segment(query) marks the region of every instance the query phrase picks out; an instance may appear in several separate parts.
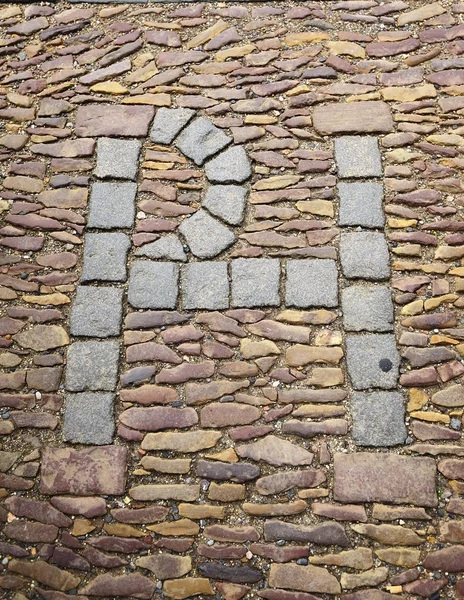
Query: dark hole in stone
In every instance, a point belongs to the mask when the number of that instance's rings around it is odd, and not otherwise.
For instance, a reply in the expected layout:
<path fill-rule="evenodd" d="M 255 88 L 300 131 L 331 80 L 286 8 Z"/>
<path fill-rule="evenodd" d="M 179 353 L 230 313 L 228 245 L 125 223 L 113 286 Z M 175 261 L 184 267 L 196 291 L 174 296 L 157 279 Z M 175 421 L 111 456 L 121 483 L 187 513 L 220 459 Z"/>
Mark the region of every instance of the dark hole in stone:
<path fill-rule="evenodd" d="M 393 365 L 392 362 L 388 359 L 382 359 L 379 361 L 379 365 L 382 371 L 384 372 L 388 372 L 392 369 Z"/>

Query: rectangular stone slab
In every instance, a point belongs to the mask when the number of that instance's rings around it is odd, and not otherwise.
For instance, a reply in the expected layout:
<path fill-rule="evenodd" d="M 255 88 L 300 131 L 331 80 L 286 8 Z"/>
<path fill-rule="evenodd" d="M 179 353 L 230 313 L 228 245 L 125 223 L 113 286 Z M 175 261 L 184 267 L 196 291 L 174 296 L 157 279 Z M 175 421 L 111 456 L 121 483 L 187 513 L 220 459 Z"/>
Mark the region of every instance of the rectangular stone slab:
<path fill-rule="evenodd" d="M 432 507 L 437 506 L 438 502 L 436 494 L 436 472 L 435 461 L 430 458 L 400 456 L 392 454 L 379 454 L 362 452 L 350 454 L 336 453 L 334 457 L 334 500 L 341 502 L 390 502 L 394 504 L 409 504 Z"/>
<path fill-rule="evenodd" d="M 117 136 L 128 137 L 144 137 L 148 135 L 148 130 L 154 115 L 154 107 L 150 106 L 132 106 L 101 104 L 89 104 L 78 108 L 76 118 L 76 134 L 78 137 L 95 136 L 102 136 L 113 137 Z"/>
<path fill-rule="evenodd" d="M 70 448 L 55 448 L 49 447 L 44 449 L 41 470 L 40 492 L 46 494 L 97 495 L 101 494 L 110 495 L 119 495 L 124 493 L 125 489 L 127 449 L 119 446 L 102 446 L 77 450 Z"/>
<path fill-rule="evenodd" d="M 385 102 L 379 101 L 362 101 L 353 103 L 344 103 L 339 102 L 315 107 L 313 115 L 313 123 L 314 127 L 319 133 L 328 134 L 363 133 L 376 133 L 389 132 L 393 130 L 393 122 L 391 112 L 389 107 Z"/>

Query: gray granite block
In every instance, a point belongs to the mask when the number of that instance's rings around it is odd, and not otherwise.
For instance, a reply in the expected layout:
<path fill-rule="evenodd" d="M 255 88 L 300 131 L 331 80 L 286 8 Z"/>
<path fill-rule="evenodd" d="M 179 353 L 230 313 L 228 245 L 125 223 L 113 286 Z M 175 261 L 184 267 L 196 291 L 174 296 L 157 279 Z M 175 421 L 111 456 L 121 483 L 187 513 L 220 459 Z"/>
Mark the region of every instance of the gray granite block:
<path fill-rule="evenodd" d="M 338 170 L 339 177 L 344 178 L 373 177 L 382 177 L 383 174 L 382 165 L 377 136 L 343 136 L 335 139 L 335 159 Z M 366 119 L 369 119 L 369 115 L 366 115 Z"/>
<path fill-rule="evenodd" d="M 136 308 L 168 309 L 172 309 L 176 307 L 178 292 L 178 286 L 179 266 L 172 262 L 135 261 L 131 266 L 129 280 L 128 300 L 131 305 Z"/>
<path fill-rule="evenodd" d="M 382 184 L 373 182 L 342 182 L 338 185 L 339 201 L 339 225 L 344 226 L 359 226 L 370 228 L 383 227 L 385 223 L 385 218 L 382 205 L 383 197 L 383 188 Z"/>
<path fill-rule="evenodd" d="M 146 256 L 153 259 L 161 259 L 185 262 L 187 259 L 183 246 L 176 234 L 168 234 L 155 241 L 144 245 L 135 251 L 135 256 Z"/>
<path fill-rule="evenodd" d="M 396 347 L 395 336 L 391 334 L 367 334 L 365 335 L 348 335 L 346 341 L 346 354 L 347 368 L 354 389 L 363 390 L 371 388 L 391 389 L 396 388 L 399 372 L 400 357 Z"/>
<path fill-rule="evenodd" d="M 215 183 L 225 184 L 230 183 L 242 183 L 251 177 L 251 163 L 243 146 L 232 146 L 219 154 L 214 158 L 208 161 L 205 166 L 205 173 L 208 180 Z"/>
<path fill-rule="evenodd" d="M 175 144 L 181 151 L 184 155 L 193 160 L 196 165 L 201 165 L 209 158 L 224 148 L 232 142 L 232 139 L 207 119 L 203 117 L 198 117 L 185 128 L 176 139 Z"/>
<path fill-rule="evenodd" d="M 245 187 L 236 185 L 214 185 L 208 187 L 202 204 L 208 211 L 222 220 L 231 225 L 239 225 L 243 220 L 247 194 L 247 190 Z"/>
<path fill-rule="evenodd" d="M 231 305 L 234 307 L 243 307 L 276 306 L 280 306 L 280 297 L 279 293 L 281 268 L 279 259 L 265 259 L 235 259 L 231 261 L 232 267 L 232 300 Z"/>
<path fill-rule="evenodd" d="M 108 393 L 102 393 L 86 392 L 88 393 L 67 394 L 65 398 L 63 426 L 63 438 L 66 442 L 96 445 L 112 444 L 115 426 L 114 423 L 114 394 Z"/>
<path fill-rule="evenodd" d="M 335 261 L 328 259 L 304 259 L 302 260 L 288 260 L 286 269 L 287 273 L 286 280 L 286 305 L 300 308 L 315 307 L 321 306 L 326 307 L 334 307 L 338 305 L 338 271 Z"/>
<path fill-rule="evenodd" d="M 342 290 L 342 300 L 343 322 L 345 330 L 350 331 L 357 331 L 382 332 L 393 330 L 394 314 L 394 309 L 390 291 L 387 287 L 379 286 L 373 286 L 353 285 Z"/>
<path fill-rule="evenodd" d="M 87 286 L 79 286 L 71 310 L 70 329 L 71 335 L 75 336 L 94 337 L 106 337 L 117 336 L 121 333 L 123 290 L 118 288 Z"/>
<path fill-rule="evenodd" d="M 394 392 L 380 392 L 368 393 L 356 392 L 351 396 L 352 417 L 353 421 L 352 434 L 354 442 L 360 446 L 389 447 L 405 443 L 407 431 L 405 424 L 405 415 L 404 400 L 401 394 Z"/>
<path fill-rule="evenodd" d="M 83 261 L 83 269 L 81 278 L 81 282 L 96 281 L 103 281 L 124 282 L 127 278 L 126 264 L 127 256 L 130 246 L 130 239 L 125 233 L 87 233 L 85 236 Z"/>
<path fill-rule="evenodd" d="M 343 273 L 348 278 L 358 278 L 368 280 L 382 280 L 390 278 L 390 264 L 388 247 L 384 235 L 376 232 L 347 232 L 341 234 L 340 247 L 340 257 Z"/>
<path fill-rule="evenodd" d="M 183 309 L 195 309 L 218 310 L 229 308 L 229 283 L 227 266 L 227 262 L 223 261 L 214 262 L 207 261 L 191 263 L 182 267 L 181 274 L 181 281 Z"/>
<path fill-rule="evenodd" d="M 133 226 L 135 217 L 135 202 L 137 187 L 135 183 L 127 182 L 98 182 L 93 184 L 90 199 L 90 203 L 88 223 L 88 228 L 110 229 L 125 228 L 129 228 Z"/>
<path fill-rule="evenodd" d="M 119 355 L 119 343 L 116 341 L 94 341 L 74 342 L 68 347 L 66 371 L 65 386 L 68 391 L 80 392 L 83 391 L 115 391 L 117 382 Z"/>
<path fill-rule="evenodd" d="M 159 144 L 171 144 L 179 133 L 193 117 L 195 113 L 195 110 L 184 108 L 171 109 L 162 107 L 157 110 L 150 133 L 150 140 Z"/>
<path fill-rule="evenodd" d="M 184 220 L 179 227 L 178 230 L 183 236 L 193 255 L 199 258 L 211 258 L 217 255 L 234 243 L 236 238 L 234 233 L 223 224 L 201 208 L 195 213 Z"/>
<path fill-rule="evenodd" d="M 136 180 L 138 170 L 139 156 L 142 143 L 140 140 L 128 139 L 123 140 L 115 138 L 98 138 L 97 145 L 97 162 L 94 174 L 100 178 L 110 178 Z"/>

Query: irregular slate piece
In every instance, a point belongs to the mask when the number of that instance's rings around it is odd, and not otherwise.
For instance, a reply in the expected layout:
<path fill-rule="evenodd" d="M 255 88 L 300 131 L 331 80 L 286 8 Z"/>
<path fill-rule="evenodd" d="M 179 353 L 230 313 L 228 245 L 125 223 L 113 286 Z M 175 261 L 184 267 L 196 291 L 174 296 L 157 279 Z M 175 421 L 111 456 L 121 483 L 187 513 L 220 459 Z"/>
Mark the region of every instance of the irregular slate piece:
<path fill-rule="evenodd" d="M 144 556 L 136 560 L 136 565 L 145 569 L 147 569 L 154 573 L 155 577 L 162 580 L 180 577 L 187 574 L 192 568 L 192 562 L 190 557 L 186 556 L 177 556 L 169 554 L 156 554 L 148 556 Z"/>
<path fill-rule="evenodd" d="M 196 309 L 219 310 L 228 308 L 229 304 L 229 282 L 227 268 L 227 262 L 223 261 L 214 262 L 206 261 L 204 262 L 193 262 L 181 268 L 181 278 L 182 302 L 184 309 Z"/>
<path fill-rule="evenodd" d="M 184 251 L 184 247 L 176 234 L 169 234 L 153 242 L 144 245 L 135 252 L 135 256 L 146 256 L 153 259 L 161 259 L 185 262 L 187 261 L 187 256 Z"/>
<path fill-rule="evenodd" d="M 88 228 L 108 229 L 129 228 L 133 226 L 135 217 L 135 200 L 137 188 L 136 183 L 111 183 L 107 182 L 103 183 L 98 182 L 93 184 L 90 199 L 90 203 L 88 223 Z"/>
<path fill-rule="evenodd" d="M 145 431 L 158 431 L 164 429 L 176 428 L 177 429 L 190 427 L 198 422 L 198 416 L 195 410 L 191 408 L 153 407 L 148 408 L 130 408 L 121 413 L 119 421 L 128 427 Z"/>
<path fill-rule="evenodd" d="M 83 587 L 79 589 L 79 593 L 86 594 L 93 596 L 101 596 L 105 597 L 116 596 L 132 596 L 140 599 L 147 600 L 151 599 L 156 589 L 156 585 L 154 581 L 138 573 L 133 573 L 116 576 L 107 573 L 98 575 Z"/>
<path fill-rule="evenodd" d="M 65 496 L 61 497 L 56 496 L 51 499 L 51 503 L 63 513 L 75 515 L 81 515 L 90 518 L 105 515 L 107 511 L 105 500 L 103 498 L 91 497 L 70 498 Z"/>
<path fill-rule="evenodd" d="M 381 286 L 371 286 L 357 285 L 344 288 L 342 294 L 343 324 L 346 331 L 357 331 L 382 332 L 393 330 L 394 315 L 393 304 L 389 288 Z"/>
<path fill-rule="evenodd" d="M 349 539 L 346 535 L 344 528 L 340 523 L 330 522 L 324 522 L 319 524 L 307 526 L 299 525 L 278 520 L 267 520 L 264 525 L 264 537 L 266 541 L 275 541 L 281 539 L 299 542 L 320 544 L 325 546 L 332 545 L 338 545 L 345 547 L 350 545 Z"/>
<path fill-rule="evenodd" d="M 457 384 L 448 387 L 435 393 L 431 398 L 431 402 L 439 406 L 450 407 L 452 408 L 464 406 L 464 386 Z"/>
<path fill-rule="evenodd" d="M 81 282 L 96 281 L 104 281 L 123 282 L 127 280 L 126 264 L 126 260 L 130 245 L 130 239 L 126 234 L 120 233 L 87 233 L 85 236 L 84 255 L 84 261 Z"/>
<path fill-rule="evenodd" d="M 97 163 L 94 175 L 102 179 L 107 178 L 126 179 L 135 180 L 137 175 L 138 167 L 138 161 L 142 143 L 138 140 L 124 140 L 109 138 L 99 138 L 97 142 Z"/>
<path fill-rule="evenodd" d="M 251 163 L 243 146 L 234 146 L 222 152 L 214 158 L 208 161 L 205 166 L 205 173 L 208 180 L 215 183 L 225 184 L 242 183 L 251 177 Z"/>
<path fill-rule="evenodd" d="M 150 138 L 154 143 L 170 145 L 179 133 L 190 121 L 193 117 L 196 111 L 185 108 L 170 109 L 162 107 L 156 113 L 150 133 Z"/>
<path fill-rule="evenodd" d="M 217 255 L 234 243 L 236 237 L 227 227 L 211 216 L 205 211 L 201 209 L 182 222 L 178 229 L 185 239 L 192 253 L 199 258 L 211 258 Z"/>
<path fill-rule="evenodd" d="M 175 600 L 181 600 L 193 597 L 194 596 L 210 596 L 214 595 L 214 591 L 208 579 L 206 578 L 200 578 L 188 577 L 188 578 L 169 580 L 164 581 L 163 589 L 164 595 Z"/>
<path fill-rule="evenodd" d="M 236 463 L 234 464 L 224 463 L 217 461 L 208 461 L 202 459 L 198 461 L 197 470 L 197 476 L 209 479 L 231 481 L 241 483 L 255 479 L 260 475 L 260 468 L 255 465 L 244 463 Z"/>
<path fill-rule="evenodd" d="M 110 446 L 93 447 L 81 450 L 76 450 L 72 448 L 55 448 L 48 446 L 43 449 L 41 472 L 40 491 L 44 494 L 54 495 L 59 494 L 86 495 L 119 495 L 124 494 L 125 488 L 127 451 L 124 446 Z"/>
<path fill-rule="evenodd" d="M 347 367 L 354 389 L 361 390 L 372 388 L 392 389 L 396 387 L 399 374 L 400 357 L 396 347 L 395 335 L 391 334 L 367 334 L 365 335 L 348 335 L 346 341 L 346 353 Z"/>
<path fill-rule="evenodd" d="M 119 335 L 121 330 L 123 289 L 114 288 L 89 286 L 78 286 L 71 312 L 71 321 L 70 326 L 71 334 L 76 336 L 95 337 L 107 337 Z"/>
<path fill-rule="evenodd" d="M 206 159 L 220 151 L 232 142 L 232 139 L 207 119 L 203 117 L 199 117 L 190 123 L 180 134 L 177 138 L 175 144 L 181 151 L 184 155 L 193 160 L 194 164 L 202 166 Z"/>
<path fill-rule="evenodd" d="M 232 265 L 232 301 L 231 303 L 233 307 L 245 307 L 249 308 L 267 306 L 276 306 L 280 305 L 279 289 L 280 285 L 280 263 L 278 259 L 236 259 L 231 261 Z"/>
<path fill-rule="evenodd" d="M 196 452 L 204 449 L 213 447 L 222 437 L 222 432 L 216 431 L 205 431 L 197 431 L 182 433 L 173 432 L 157 433 L 150 433 L 145 436 L 141 445 L 144 450 L 168 450 L 186 453 Z"/>
<path fill-rule="evenodd" d="M 31 328 L 18 333 L 12 336 L 13 340 L 23 348 L 29 348 L 39 352 L 53 349 L 68 345 L 69 343 L 69 338 L 64 328 L 56 325 L 36 325 Z M 15 373 L 18 375 L 19 371 Z"/>
<path fill-rule="evenodd" d="M 154 107 L 150 106 L 118 105 L 98 104 L 89 104 L 79 106 L 77 110 L 76 121 L 76 135 L 79 137 L 89 136 L 94 137 L 98 136 L 143 137 L 148 136 L 148 130 L 154 114 Z"/>
<path fill-rule="evenodd" d="M 51 543 L 55 541 L 58 533 L 58 528 L 54 525 L 17 520 L 13 520 L 12 522 L 6 524 L 3 529 L 5 536 L 22 542 L 30 543 L 45 542 Z"/>
<path fill-rule="evenodd" d="M 351 232 L 349 233 L 342 233 L 340 243 L 340 258 L 344 275 L 349 279 L 356 278 L 367 280 L 382 280 L 390 278 L 390 264 L 388 247 L 383 233 L 369 232 Z"/>
<path fill-rule="evenodd" d="M 335 148 L 335 159 L 338 170 L 339 177 L 344 178 L 369 177 L 382 177 L 383 171 L 377 137 L 371 136 L 344 136 L 335 139 L 334 150 Z"/>
<path fill-rule="evenodd" d="M 351 183 L 341 182 L 338 186 L 338 190 L 340 206 L 339 211 L 339 226 L 360 226 L 368 228 L 378 228 L 384 226 L 385 220 L 382 203 L 383 199 L 383 185 L 371 182 L 357 182 Z"/>
<path fill-rule="evenodd" d="M 342 591 L 338 580 L 326 569 L 309 565 L 303 566 L 295 564 L 272 564 L 269 576 L 269 585 L 279 588 L 309 592 L 318 592 L 332 594 L 338 594 Z"/>
<path fill-rule="evenodd" d="M 245 187 L 236 185 L 214 185 L 208 187 L 202 204 L 211 213 L 227 223 L 231 225 L 239 225 L 243 219 L 246 201 L 247 191 Z"/>
<path fill-rule="evenodd" d="M 304 260 L 287 260 L 287 267 L 286 294 L 286 305 L 301 308 L 305 308 L 315 306 L 334 307 L 338 305 L 338 272 L 335 261 L 326 259 L 321 260 L 315 259 L 306 259 Z"/>
<path fill-rule="evenodd" d="M 258 441 L 247 445 L 238 446 L 236 449 L 238 456 L 245 458 L 249 458 L 256 461 L 262 461 L 275 466 L 289 465 L 294 466 L 311 464 L 314 455 L 303 448 L 284 439 L 270 435 Z"/>
<path fill-rule="evenodd" d="M 392 392 L 360 393 L 353 393 L 351 400 L 353 424 L 352 433 L 355 444 L 362 446 L 392 446 L 404 443 L 407 436 L 407 432 L 404 420 L 404 400 L 400 393 Z"/>
<path fill-rule="evenodd" d="M 130 272 L 128 296 L 129 303 L 135 308 L 172 309 L 176 306 L 178 291 L 178 278 L 179 268 L 175 263 L 165 262 L 136 261 L 132 265 Z"/>
<path fill-rule="evenodd" d="M 393 122 L 391 112 L 389 106 L 385 102 L 379 101 L 361 101 L 352 103 L 331 103 L 327 105 L 319 105 L 315 107 L 313 114 L 313 123 L 314 127 L 319 133 L 332 135 L 333 134 L 356 133 L 387 133 L 393 130 Z"/>
<path fill-rule="evenodd" d="M 464 560 L 464 546 L 454 545 L 428 554 L 423 563 L 425 569 L 433 571 L 437 569 L 448 572 L 462 572 Z"/>
<path fill-rule="evenodd" d="M 12 559 L 8 565 L 8 569 L 15 572 L 30 578 L 54 589 L 65 592 L 77 587 L 81 580 L 77 577 L 42 560 L 38 560 L 31 562 L 27 560 L 22 560 Z"/>
<path fill-rule="evenodd" d="M 267 495 L 274 494 L 286 491 L 296 487 L 315 487 L 327 480 L 324 471 L 312 469 L 303 470 L 284 472 L 283 471 L 260 478 L 256 483 L 256 488 L 259 493 L 263 495 Z"/>
<path fill-rule="evenodd" d="M 438 505 L 435 482 L 436 472 L 435 461 L 430 458 L 401 456 L 393 454 L 380 454 L 364 452 L 360 452 L 352 454 L 336 453 L 334 457 L 334 500 L 342 502 L 389 502 L 395 504 L 409 504 L 433 507 Z"/>
<path fill-rule="evenodd" d="M 97 445 L 111 444 L 113 439 L 114 429 L 114 419 L 113 414 L 114 394 L 92 393 L 81 393 L 79 394 L 68 394 L 65 399 L 63 434 L 64 440 L 73 443 L 77 443 Z"/>
<path fill-rule="evenodd" d="M 199 571 L 204 575 L 212 579 L 216 579 L 238 583 L 256 583 L 263 578 L 263 574 L 260 570 L 245 566 L 242 567 L 223 565 L 219 563 L 210 562 L 199 565 Z"/>

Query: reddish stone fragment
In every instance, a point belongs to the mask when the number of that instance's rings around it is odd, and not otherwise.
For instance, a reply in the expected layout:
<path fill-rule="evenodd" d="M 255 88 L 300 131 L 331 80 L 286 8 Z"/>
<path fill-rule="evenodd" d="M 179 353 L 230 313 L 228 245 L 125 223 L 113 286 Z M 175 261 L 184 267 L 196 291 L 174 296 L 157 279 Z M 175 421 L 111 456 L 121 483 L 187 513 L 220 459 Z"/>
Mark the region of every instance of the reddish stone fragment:
<path fill-rule="evenodd" d="M 119 495 L 124 493 L 127 449 L 120 446 L 102 446 L 77 450 L 70 448 L 61 448 L 45 447 L 43 452 L 41 472 L 40 491 L 45 494 L 53 494 L 66 493 L 76 495 L 92 495 L 96 494 Z"/>
<path fill-rule="evenodd" d="M 144 405 L 155 404 L 170 404 L 178 399 L 178 394 L 176 390 L 171 388 L 148 384 L 134 389 L 121 390 L 120 395 L 121 401 L 126 402 L 133 402 Z"/>
<path fill-rule="evenodd" d="M 100 596 L 104 597 L 117 596 L 133 596 L 140 599 L 147 600 L 151 599 L 156 587 L 155 582 L 148 578 L 138 573 L 134 573 L 117 576 L 113 576 L 108 573 L 98 575 L 85 586 L 79 590 L 83 594 L 88 594 L 92 596 Z"/>
<path fill-rule="evenodd" d="M 144 431 L 157 431 L 165 429 L 177 428 L 186 428 L 196 424 L 198 421 L 198 416 L 195 410 L 191 408 L 152 407 L 148 408 L 131 408 L 123 412 L 119 418 L 122 424 L 132 428 Z"/>
<path fill-rule="evenodd" d="M 154 115 L 154 107 L 150 106 L 114 105 L 110 105 L 88 104 L 79 106 L 77 110 L 76 121 L 76 135 L 80 137 L 91 136 L 102 136 L 143 137 L 147 136 L 150 123 Z"/>

